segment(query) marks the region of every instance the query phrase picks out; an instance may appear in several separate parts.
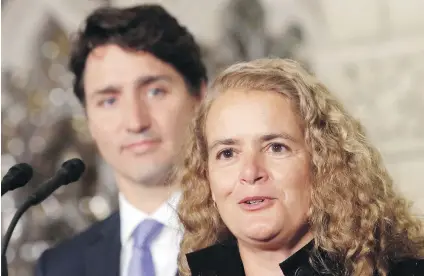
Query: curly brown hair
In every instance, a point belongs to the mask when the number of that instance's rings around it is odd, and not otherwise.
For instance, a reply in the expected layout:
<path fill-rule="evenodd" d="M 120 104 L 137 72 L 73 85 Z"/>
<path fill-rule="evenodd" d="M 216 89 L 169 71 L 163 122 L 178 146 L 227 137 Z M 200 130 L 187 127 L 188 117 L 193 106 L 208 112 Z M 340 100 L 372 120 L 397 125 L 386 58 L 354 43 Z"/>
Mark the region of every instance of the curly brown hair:
<path fill-rule="evenodd" d="M 205 133 L 205 124 L 210 107 L 218 96 L 230 89 L 273 91 L 283 94 L 291 100 L 303 124 L 305 141 L 311 154 L 313 181 L 311 204 L 310 226 L 314 235 L 314 249 L 310 262 L 315 267 L 326 267 L 319 255 L 317 250 L 325 252 L 342 268 L 338 275 L 372 275 L 377 272 L 381 275 L 387 275 L 390 264 L 407 257 L 424 258 L 424 241 L 423 222 L 411 214 L 408 202 L 394 191 L 392 180 L 383 164 L 380 154 L 367 140 L 362 126 L 358 121 L 348 114 L 339 101 L 313 76 L 307 72 L 296 62 L 284 59 L 259 59 L 249 62 L 239 63 L 231 66 L 218 75 L 192 124 L 182 163 L 176 180 L 181 183 L 183 192 L 181 201 L 178 207 L 178 213 L 185 230 L 179 258 L 179 268 L 182 275 L 190 275 L 185 254 L 207 247 L 218 242 L 229 233 L 213 203 L 208 180 L 207 165 L 208 154 Z"/>

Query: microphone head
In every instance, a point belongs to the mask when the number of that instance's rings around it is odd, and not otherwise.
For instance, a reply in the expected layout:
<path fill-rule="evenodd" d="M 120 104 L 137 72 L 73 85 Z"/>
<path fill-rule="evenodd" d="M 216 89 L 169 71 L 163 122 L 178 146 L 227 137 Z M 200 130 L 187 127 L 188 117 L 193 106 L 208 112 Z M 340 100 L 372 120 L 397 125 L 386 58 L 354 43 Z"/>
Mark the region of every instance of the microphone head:
<path fill-rule="evenodd" d="M 32 178 L 33 174 L 33 170 L 31 166 L 29 164 L 25 163 L 19 163 L 10 168 L 5 177 L 7 176 L 14 180 L 12 186 L 11 182 L 9 188 L 10 191 L 21 187 L 25 185 Z"/>
<path fill-rule="evenodd" d="M 77 158 L 73 158 L 64 162 L 62 165 L 62 169 L 64 169 L 66 173 L 67 177 L 67 180 L 65 184 L 69 184 L 69 183 L 77 181 L 81 176 L 85 170 L 85 165 L 81 159 Z"/>

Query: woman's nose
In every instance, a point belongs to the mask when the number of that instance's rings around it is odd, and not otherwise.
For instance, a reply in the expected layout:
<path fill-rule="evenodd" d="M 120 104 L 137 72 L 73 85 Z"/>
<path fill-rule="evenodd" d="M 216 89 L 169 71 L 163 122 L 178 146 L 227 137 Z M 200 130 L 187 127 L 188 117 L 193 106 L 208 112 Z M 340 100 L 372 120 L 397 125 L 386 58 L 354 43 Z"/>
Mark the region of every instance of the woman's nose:
<path fill-rule="evenodd" d="M 267 180 L 268 178 L 268 174 L 266 169 L 263 164 L 263 163 L 260 158 L 260 156 L 254 155 L 255 156 L 250 156 L 245 159 L 239 176 L 240 183 L 245 184 L 258 184 L 263 182 Z"/>

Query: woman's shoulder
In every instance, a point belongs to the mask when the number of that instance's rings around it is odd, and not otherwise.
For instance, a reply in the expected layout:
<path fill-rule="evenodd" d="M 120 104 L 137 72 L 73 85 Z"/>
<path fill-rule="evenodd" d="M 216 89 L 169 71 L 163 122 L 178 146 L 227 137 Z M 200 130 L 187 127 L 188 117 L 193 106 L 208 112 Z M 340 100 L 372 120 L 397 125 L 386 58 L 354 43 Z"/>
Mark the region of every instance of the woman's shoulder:
<path fill-rule="evenodd" d="M 394 264 L 390 270 L 389 276 L 423 276 L 424 274 L 424 259 L 405 259 Z"/>

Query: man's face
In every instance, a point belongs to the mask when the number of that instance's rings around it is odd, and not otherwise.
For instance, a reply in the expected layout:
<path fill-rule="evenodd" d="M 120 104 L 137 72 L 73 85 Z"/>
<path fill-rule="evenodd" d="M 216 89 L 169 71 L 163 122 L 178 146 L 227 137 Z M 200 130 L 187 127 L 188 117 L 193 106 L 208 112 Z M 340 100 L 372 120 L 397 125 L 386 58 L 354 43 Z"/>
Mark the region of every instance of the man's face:
<path fill-rule="evenodd" d="M 84 83 L 86 102 L 86 108 L 89 128 L 102 156 L 113 168 L 117 176 L 144 185 L 152 185 L 159 184 L 168 173 L 181 146 L 184 135 L 199 99 L 190 95 L 183 78 L 172 66 L 145 52 L 131 52 L 114 45 L 107 45 L 99 47 L 92 51 L 87 60 L 84 78 Z"/>

